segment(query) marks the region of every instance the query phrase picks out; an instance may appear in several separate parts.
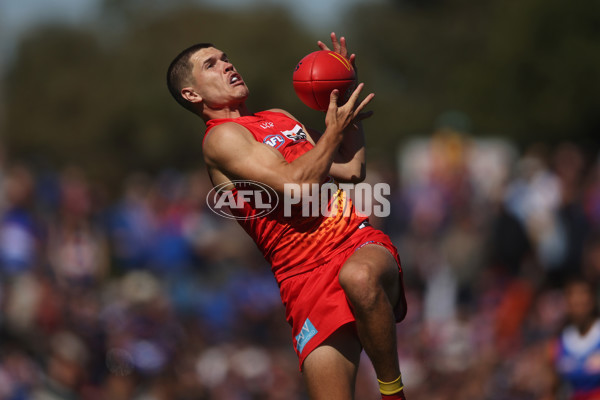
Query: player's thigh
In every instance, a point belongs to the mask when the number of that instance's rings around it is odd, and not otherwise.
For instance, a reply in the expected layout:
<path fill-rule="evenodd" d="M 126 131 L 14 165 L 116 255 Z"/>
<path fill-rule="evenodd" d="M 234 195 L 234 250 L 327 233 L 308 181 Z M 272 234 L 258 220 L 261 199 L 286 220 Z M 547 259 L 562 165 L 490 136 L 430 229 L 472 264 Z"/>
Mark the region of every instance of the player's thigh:
<path fill-rule="evenodd" d="M 304 361 L 302 370 L 308 391 L 311 400 L 344 400 L 353 399 L 357 372 L 362 348 L 352 324 L 348 324 L 343 326 L 310 353 Z"/>

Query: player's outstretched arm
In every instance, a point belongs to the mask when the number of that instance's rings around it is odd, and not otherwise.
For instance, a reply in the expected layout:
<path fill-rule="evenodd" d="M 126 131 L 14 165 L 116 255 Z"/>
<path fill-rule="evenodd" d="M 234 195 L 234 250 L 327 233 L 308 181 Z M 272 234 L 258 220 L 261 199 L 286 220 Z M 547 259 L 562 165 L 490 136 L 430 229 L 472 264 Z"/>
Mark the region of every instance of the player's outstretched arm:
<path fill-rule="evenodd" d="M 363 86 L 361 83 L 344 106 L 337 107 L 338 91 L 332 92 L 329 109 L 326 116 L 326 130 L 314 148 L 303 154 L 289 164 L 278 151 L 255 140 L 247 129 L 240 125 L 232 122 L 219 125 L 209 132 L 204 141 L 204 157 L 209 169 L 218 171 L 230 179 L 243 179 L 254 180 L 268 185 L 280 193 L 284 193 L 284 187 L 285 183 L 304 184 L 321 183 L 329 173 L 334 157 L 342 140 L 346 128 L 369 102 L 372 96 L 367 96 L 359 105 L 355 106 Z"/>
<path fill-rule="evenodd" d="M 218 171 L 230 180 L 240 179 L 257 181 L 266 184 L 278 192 L 284 193 L 284 184 L 318 183 L 326 176 L 331 164 L 334 152 L 341 140 L 341 130 L 338 138 L 332 136 L 322 146 L 316 147 L 297 159 L 292 163 L 288 163 L 278 151 L 255 140 L 249 131 L 241 125 L 232 122 L 220 125 L 211 130 L 204 141 L 203 152 L 206 163 L 213 176 L 213 171 Z"/>

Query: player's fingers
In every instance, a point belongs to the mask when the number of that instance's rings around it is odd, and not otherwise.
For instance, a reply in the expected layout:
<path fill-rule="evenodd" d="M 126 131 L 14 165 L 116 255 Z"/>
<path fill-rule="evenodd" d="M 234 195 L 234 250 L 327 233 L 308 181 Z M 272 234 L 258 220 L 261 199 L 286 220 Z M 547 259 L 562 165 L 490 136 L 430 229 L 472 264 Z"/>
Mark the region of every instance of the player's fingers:
<path fill-rule="evenodd" d="M 330 95 L 330 99 L 329 108 L 330 108 L 333 106 L 337 107 L 337 103 L 339 98 L 339 91 L 338 89 L 334 89 L 331 93 Z"/>
<path fill-rule="evenodd" d="M 333 51 L 340 53 L 341 51 L 341 47 L 340 43 L 339 43 L 336 35 L 333 31 L 330 35 L 333 47 Z"/>
<path fill-rule="evenodd" d="M 347 48 L 346 41 L 345 37 L 342 36 L 340 39 L 340 48 L 339 53 L 345 58 L 347 58 L 348 53 Z"/>
<path fill-rule="evenodd" d="M 326 50 L 328 51 L 330 50 L 326 44 L 321 41 L 318 41 L 317 43 L 319 48 L 322 50 Z"/>
<path fill-rule="evenodd" d="M 362 109 L 364 109 L 369 102 L 373 99 L 375 95 L 374 93 L 371 93 L 365 97 L 362 102 L 358 105 L 354 111 L 355 118 L 361 113 Z"/>
<path fill-rule="evenodd" d="M 356 103 L 360 94 L 364 86 L 364 83 L 359 83 L 356 87 L 352 93 L 349 97 L 346 103 L 351 105 L 349 106 L 353 108 Z"/>

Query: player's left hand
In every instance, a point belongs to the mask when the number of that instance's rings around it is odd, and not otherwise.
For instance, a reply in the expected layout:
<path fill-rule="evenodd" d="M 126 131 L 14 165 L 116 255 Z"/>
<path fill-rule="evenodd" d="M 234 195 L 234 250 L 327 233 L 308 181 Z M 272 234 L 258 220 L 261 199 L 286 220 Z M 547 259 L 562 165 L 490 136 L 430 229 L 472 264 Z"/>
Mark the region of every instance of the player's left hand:
<path fill-rule="evenodd" d="M 337 35 L 333 31 L 330 35 L 332 43 L 333 51 L 334 51 L 350 61 L 355 70 L 356 70 L 355 60 L 356 56 L 355 54 L 351 54 L 348 58 L 348 53 L 345 36 L 341 36 L 338 41 Z M 325 50 L 332 51 L 326 44 L 319 40 L 317 43 L 321 50 Z"/>

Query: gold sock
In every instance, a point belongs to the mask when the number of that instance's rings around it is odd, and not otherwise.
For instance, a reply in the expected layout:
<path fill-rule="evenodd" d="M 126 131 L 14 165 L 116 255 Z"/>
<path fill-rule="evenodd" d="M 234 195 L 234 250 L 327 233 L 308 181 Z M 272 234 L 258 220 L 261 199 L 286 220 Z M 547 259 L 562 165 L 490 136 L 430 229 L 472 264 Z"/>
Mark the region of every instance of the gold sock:
<path fill-rule="evenodd" d="M 385 395 L 390 395 L 395 394 L 401 391 L 403 388 L 402 376 L 400 375 L 397 379 L 391 382 L 384 382 L 378 379 L 379 386 L 380 390 L 381 393 Z"/>

